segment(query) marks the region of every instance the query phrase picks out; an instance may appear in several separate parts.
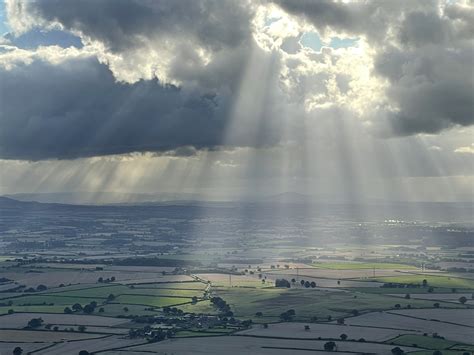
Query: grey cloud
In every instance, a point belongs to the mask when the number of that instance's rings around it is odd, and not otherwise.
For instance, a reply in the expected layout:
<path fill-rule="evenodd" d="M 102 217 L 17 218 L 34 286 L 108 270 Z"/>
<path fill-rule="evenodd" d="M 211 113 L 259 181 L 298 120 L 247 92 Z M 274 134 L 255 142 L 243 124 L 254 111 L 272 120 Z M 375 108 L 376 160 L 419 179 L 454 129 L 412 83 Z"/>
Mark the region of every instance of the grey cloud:
<path fill-rule="evenodd" d="M 140 46 L 143 41 L 155 36 L 185 37 L 189 42 L 196 41 L 202 46 L 217 50 L 223 47 L 236 46 L 248 38 L 251 30 L 249 22 L 251 17 L 247 1 L 213 0 L 181 0 L 177 1 L 159 0 L 152 1 L 144 0 L 36 0 L 22 3 L 29 13 L 49 22 L 58 22 L 67 29 L 79 31 L 91 38 L 103 42 L 111 51 L 120 51 Z"/>
<path fill-rule="evenodd" d="M 376 49 L 374 73 L 387 79 L 389 84 L 386 93 L 390 106 L 384 110 L 380 110 L 374 119 L 379 127 L 385 127 L 387 122 L 393 135 L 408 135 L 420 133 L 436 133 L 456 125 L 466 126 L 474 124 L 473 74 L 472 63 L 474 63 L 473 47 L 474 29 L 472 22 L 474 18 L 474 6 L 463 6 L 456 4 L 441 5 L 436 1 L 375 1 L 347 3 L 313 0 L 275 0 L 283 9 L 294 15 L 300 16 L 310 22 L 323 34 L 328 28 L 337 31 L 365 36 Z"/>
<path fill-rule="evenodd" d="M 141 81 L 134 84 L 117 83 L 108 68 L 94 59 L 74 59 L 55 65 L 37 60 L 29 65 L 21 65 L 8 70 L 0 70 L 0 157 L 7 159 L 41 160 L 58 158 L 63 159 L 102 155 L 150 151 L 189 155 L 196 149 L 211 149 L 227 143 L 223 141 L 225 130 L 231 118 L 232 95 L 219 93 L 205 95 L 195 94 L 170 85 L 162 86 L 157 80 Z M 270 109 L 262 119 L 261 132 L 258 142 L 248 140 L 245 130 L 233 141 L 232 145 L 257 146 L 275 144 L 279 138 L 273 126 L 273 113 Z"/>
<path fill-rule="evenodd" d="M 422 132 L 427 133 L 435 133 L 455 125 L 468 126 L 474 124 L 474 79 L 472 71 L 474 56 L 471 45 L 460 46 L 455 50 L 448 50 L 442 47 L 432 46 L 409 50 L 392 48 L 378 55 L 375 64 L 376 73 L 387 78 L 390 84 L 386 92 L 388 99 L 397 106 L 397 110 L 387 110 L 387 116 L 388 122 L 396 135 L 408 135 Z"/>

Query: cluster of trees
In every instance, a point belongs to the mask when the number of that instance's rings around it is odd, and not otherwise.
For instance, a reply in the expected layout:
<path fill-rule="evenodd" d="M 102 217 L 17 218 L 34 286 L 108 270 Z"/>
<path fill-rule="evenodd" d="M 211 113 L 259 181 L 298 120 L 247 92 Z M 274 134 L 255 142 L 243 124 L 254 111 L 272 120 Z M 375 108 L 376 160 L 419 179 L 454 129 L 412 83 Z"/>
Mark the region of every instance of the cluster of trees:
<path fill-rule="evenodd" d="M 42 284 L 41 284 L 36 287 L 37 288 L 30 287 L 24 290 L 23 292 L 31 293 L 36 292 L 46 291 L 48 287 Z"/>
<path fill-rule="evenodd" d="M 99 283 L 108 283 L 113 282 L 117 279 L 113 276 L 112 277 L 105 279 L 103 277 L 99 277 L 97 281 Z"/>
<path fill-rule="evenodd" d="M 225 316 L 231 317 L 233 316 L 233 312 L 232 312 L 230 307 L 227 303 L 226 301 L 221 298 L 216 296 L 211 298 L 211 303 L 216 307 L 217 307 L 224 317 Z"/>
<path fill-rule="evenodd" d="M 286 288 L 290 288 L 291 286 L 290 282 L 288 280 L 284 279 L 276 279 L 275 282 L 275 287 Z"/>
<path fill-rule="evenodd" d="M 64 313 L 69 314 L 71 314 L 75 312 L 83 312 L 86 314 L 90 314 L 94 312 L 97 306 L 98 305 L 96 301 L 93 301 L 88 304 L 84 306 L 78 303 L 75 303 L 71 308 L 69 307 L 65 307 L 64 309 Z M 98 311 L 102 312 L 105 310 L 102 308 Z"/>
<path fill-rule="evenodd" d="M 167 315 L 181 316 L 184 314 L 183 310 L 179 309 L 175 307 L 164 307 L 163 309 L 163 313 Z"/>
<path fill-rule="evenodd" d="M 316 283 L 314 281 L 310 282 L 309 281 L 301 280 L 300 282 L 301 286 L 302 286 L 306 288 L 314 288 L 316 287 Z"/>
<path fill-rule="evenodd" d="M 294 309 L 291 309 L 287 311 L 280 314 L 280 319 L 283 321 L 291 321 L 295 315 L 296 314 Z"/>

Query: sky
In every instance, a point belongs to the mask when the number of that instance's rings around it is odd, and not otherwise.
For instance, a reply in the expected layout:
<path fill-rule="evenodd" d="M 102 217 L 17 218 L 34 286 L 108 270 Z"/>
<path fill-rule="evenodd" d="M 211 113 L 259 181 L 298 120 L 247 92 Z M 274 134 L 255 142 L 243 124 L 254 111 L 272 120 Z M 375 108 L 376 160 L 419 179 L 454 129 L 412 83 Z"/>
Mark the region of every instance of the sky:
<path fill-rule="evenodd" d="M 470 1 L 397 1 L 241 0 L 155 0 L 0 0 L 0 105 L 0 194 L 49 192 L 194 193 L 209 199 L 235 199 L 292 192 L 309 195 L 316 200 L 340 200 L 357 202 L 374 199 L 420 201 L 472 201 L 474 194 L 474 70 L 474 3 Z"/>

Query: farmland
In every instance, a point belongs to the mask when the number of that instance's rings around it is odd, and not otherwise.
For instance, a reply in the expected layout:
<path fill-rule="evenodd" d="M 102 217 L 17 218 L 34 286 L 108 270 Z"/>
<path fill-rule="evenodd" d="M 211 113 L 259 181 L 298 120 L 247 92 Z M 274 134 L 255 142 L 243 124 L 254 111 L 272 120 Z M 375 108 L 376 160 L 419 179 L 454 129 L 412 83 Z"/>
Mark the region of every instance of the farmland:
<path fill-rule="evenodd" d="M 9 216 L 18 212 L 10 209 L 4 212 L 1 240 L 8 246 L 0 259 L 1 278 L 0 289 L 0 351 L 10 354 L 17 345 L 36 354 L 77 354 L 82 350 L 103 354 L 141 354 L 145 352 L 166 353 L 240 354 L 244 351 L 259 354 L 288 354 L 311 351 L 325 353 L 324 344 L 334 341 L 340 354 L 366 353 L 389 354 L 396 345 L 413 354 L 442 349 L 443 354 L 458 353 L 472 348 L 474 278 L 467 272 L 456 272 L 440 269 L 436 260 L 452 260 L 466 254 L 465 247 L 430 248 L 423 245 L 423 239 L 412 249 L 387 243 L 386 238 L 368 246 L 346 243 L 347 233 L 360 227 L 342 218 L 331 226 L 319 229 L 321 221 L 306 222 L 323 235 L 331 230 L 331 244 L 312 243 L 310 238 L 301 238 L 298 219 L 277 222 L 268 216 L 249 225 L 237 223 L 232 210 L 212 210 L 221 217 L 210 220 L 220 226 L 216 229 L 209 220 L 177 207 L 158 209 L 115 207 L 111 208 L 83 207 L 64 207 L 59 211 L 32 210 L 23 217 L 21 226 Z M 273 237 L 283 233 L 294 236 L 291 245 Z M 389 235 L 383 222 L 378 222 L 379 233 Z M 456 261 L 456 267 L 468 266 L 471 262 L 466 257 L 466 262 Z M 67 230 L 57 227 L 58 214 Z M 345 235 L 339 239 L 332 235 Z"/>

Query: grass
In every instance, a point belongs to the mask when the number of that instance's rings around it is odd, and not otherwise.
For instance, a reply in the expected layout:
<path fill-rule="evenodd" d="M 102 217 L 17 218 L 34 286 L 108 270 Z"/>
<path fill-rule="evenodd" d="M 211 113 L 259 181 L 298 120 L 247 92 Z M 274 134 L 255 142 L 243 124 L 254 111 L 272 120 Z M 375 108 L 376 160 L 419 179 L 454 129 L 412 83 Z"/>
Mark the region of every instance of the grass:
<path fill-rule="evenodd" d="M 323 262 L 325 263 L 313 263 L 312 266 L 317 268 L 339 270 L 348 270 L 371 269 L 418 269 L 414 266 L 404 264 L 376 262 L 372 263 L 362 262 L 327 262 L 329 263 Z"/>
<path fill-rule="evenodd" d="M 135 289 L 140 289 L 144 288 L 149 289 L 155 288 L 162 289 L 171 289 L 194 290 L 204 290 L 206 286 L 204 283 L 196 281 L 192 281 L 194 282 L 181 282 L 161 283 L 139 284 L 135 284 Z"/>
<path fill-rule="evenodd" d="M 419 294 L 444 294 L 452 292 L 451 288 L 445 288 L 437 287 L 439 288 L 434 288 L 433 292 L 429 293 L 428 288 L 393 288 L 371 287 L 356 287 L 354 288 L 344 288 L 347 290 L 352 292 L 356 292 L 378 294 L 404 294 L 408 293 Z M 459 288 L 456 293 L 474 293 L 474 289 L 463 289 Z"/>
<path fill-rule="evenodd" d="M 196 337 L 203 337 L 216 336 L 225 335 L 228 333 L 217 333 L 203 332 L 185 331 L 179 331 L 172 337 L 177 338 Z"/>
<path fill-rule="evenodd" d="M 250 318 L 260 322 L 264 319 L 255 317 L 255 312 L 262 312 L 264 317 L 273 317 L 277 321 L 280 314 L 292 308 L 296 311 L 295 320 L 308 321 L 314 316 L 323 319 L 330 315 L 334 318 L 351 315 L 353 310 L 361 312 L 365 310 L 381 310 L 392 309 L 397 303 L 404 307 L 409 304 L 414 308 L 427 308 L 432 307 L 433 302 L 429 301 L 396 299 L 392 297 L 378 294 L 355 294 L 347 292 L 297 289 L 248 289 L 228 288 L 218 292 L 218 295 L 229 303 L 237 317 Z"/>
<path fill-rule="evenodd" d="M 76 303 L 83 305 L 87 304 L 94 300 L 100 304 L 104 299 L 94 298 L 68 297 L 44 294 L 37 295 L 27 295 L 23 297 L 19 297 L 7 299 L 2 300 L 3 304 L 11 300 L 13 302 L 13 306 L 30 305 L 50 305 L 52 304 L 56 306 L 60 305 L 65 306 L 70 306 Z"/>
<path fill-rule="evenodd" d="M 420 351 L 410 352 L 407 354 L 414 355 L 433 355 L 433 351 L 431 350 L 423 350 L 425 351 Z M 444 355 L 461 355 L 465 353 L 462 351 L 447 350 L 443 350 L 442 353 Z"/>
<path fill-rule="evenodd" d="M 217 314 L 219 313 L 215 307 L 213 306 L 209 300 L 203 300 L 205 301 L 200 301 L 195 304 L 187 304 L 176 307 L 187 313 L 206 314 Z"/>
<path fill-rule="evenodd" d="M 402 335 L 398 337 L 386 342 L 389 343 L 393 343 L 397 345 L 404 346 L 412 346 L 415 344 L 419 347 L 427 349 L 438 350 L 447 349 L 458 343 L 451 341 L 443 339 L 434 338 L 429 336 L 413 335 L 408 334 L 406 335 Z"/>
<path fill-rule="evenodd" d="M 155 307 L 163 307 L 176 305 L 192 301 L 190 298 L 174 297 L 159 297 L 153 296 L 131 295 L 123 295 L 118 297 L 112 302 L 123 304 L 133 304 L 150 306 Z"/>
<path fill-rule="evenodd" d="M 21 312 L 42 313 L 64 313 L 64 307 L 66 306 L 59 305 L 56 305 L 52 306 L 18 306 L 4 307 L 0 307 L 0 315 L 2 315 L 7 314 L 9 309 L 13 309 L 16 312 Z"/>
<path fill-rule="evenodd" d="M 470 289 L 474 288 L 474 280 L 470 279 L 459 278 L 451 276 L 444 276 L 422 275 L 404 275 L 402 276 L 394 276 L 378 277 L 372 280 L 386 283 L 393 282 L 391 283 L 410 284 L 422 284 L 423 280 L 426 279 L 428 283 L 428 286 L 450 288 L 459 288 Z"/>

